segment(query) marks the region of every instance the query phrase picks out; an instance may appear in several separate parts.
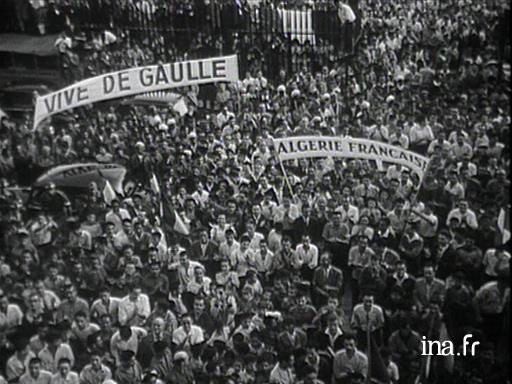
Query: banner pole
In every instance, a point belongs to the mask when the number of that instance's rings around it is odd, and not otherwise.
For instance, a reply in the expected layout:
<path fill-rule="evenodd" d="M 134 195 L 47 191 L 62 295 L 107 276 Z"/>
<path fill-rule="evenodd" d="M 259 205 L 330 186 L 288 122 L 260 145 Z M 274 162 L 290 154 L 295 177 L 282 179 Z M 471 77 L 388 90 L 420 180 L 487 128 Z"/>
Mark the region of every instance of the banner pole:
<path fill-rule="evenodd" d="M 367 361 L 368 365 L 367 372 L 366 383 L 370 384 L 372 380 L 372 370 L 371 363 L 372 365 L 371 350 L 372 347 L 371 342 L 371 334 L 370 319 L 369 312 L 370 311 L 366 312 L 367 324 L 366 338 L 367 344 Z"/>
<path fill-rule="evenodd" d="M 287 186 L 292 197 L 293 198 L 295 198 L 295 194 L 294 193 L 290 182 L 285 168 L 283 163 L 279 156 L 278 154 L 278 156 L 281 169 L 281 170 L 285 178 L 285 182 Z"/>
<path fill-rule="evenodd" d="M 285 178 L 285 182 L 289 190 L 290 194 L 292 198 L 295 198 L 295 193 L 294 195 L 293 189 L 289 180 L 288 175 L 285 168 L 282 160 L 277 149 L 277 145 L 272 137 L 272 143 L 278 159 L 282 173 Z"/>
<path fill-rule="evenodd" d="M 429 158 L 425 171 L 421 176 L 420 181 L 418 185 L 418 187 L 413 196 L 413 197 L 410 202 L 409 213 L 408 211 L 407 217 L 402 227 L 400 238 L 400 242 L 401 242 L 405 229 L 410 218 L 413 213 L 412 210 L 413 206 L 416 204 L 419 193 L 420 192 L 424 182 L 426 173 L 429 171 L 431 162 Z"/>

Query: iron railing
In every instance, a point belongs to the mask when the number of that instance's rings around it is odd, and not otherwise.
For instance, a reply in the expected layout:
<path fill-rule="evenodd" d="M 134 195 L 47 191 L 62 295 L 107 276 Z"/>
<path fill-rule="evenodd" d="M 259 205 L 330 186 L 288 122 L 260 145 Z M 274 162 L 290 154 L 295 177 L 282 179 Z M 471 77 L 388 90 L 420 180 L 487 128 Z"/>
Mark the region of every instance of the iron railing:
<path fill-rule="evenodd" d="M 335 0 L 316 1 L 301 5 L 277 4 L 282 2 L 262 0 L 255 6 L 253 1 L 232 0 L 216 1 L 192 0 L 188 1 L 178 0 L 75 0 L 60 8 L 57 17 L 53 8 L 47 9 L 47 20 L 54 20 L 47 28 L 49 32 L 66 24 L 72 26 L 74 32 L 80 32 L 91 38 L 95 33 L 108 29 L 118 34 L 122 34 L 132 42 L 151 46 L 161 60 L 169 60 L 177 56 L 200 57 L 217 54 L 239 53 L 242 77 L 247 69 L 259 68 L 270 78 L 277 78 L 280 68 L 292 73 L 302 69 L 317 70 L 326 65 L 331 66 L 352 50 L 354 38 L 360 30 L 360 17 L 356 0 L 349 2 L 357 16 L 356 23 L 350 24 L 341 22 Z"/>

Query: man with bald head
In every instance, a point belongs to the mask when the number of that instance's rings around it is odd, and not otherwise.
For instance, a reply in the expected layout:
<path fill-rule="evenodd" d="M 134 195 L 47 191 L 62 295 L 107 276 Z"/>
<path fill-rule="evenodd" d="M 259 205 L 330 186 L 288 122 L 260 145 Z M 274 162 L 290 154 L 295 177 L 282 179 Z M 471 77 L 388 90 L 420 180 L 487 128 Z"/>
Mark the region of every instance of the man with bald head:
<path fill-rule="evenodd" d="M 151 326 L 151 332 L 141 340 L 138 351 L 137 357 L 143 369 L 149 368 L 152 359 L 155 353 L 154 348 L 155 343 L 160 342 L 164 342 L 168 345 L 170 345 L 170 336 L 165 330 L 165 320 L 161 317 L 157 317 L 152 320 Z"/>

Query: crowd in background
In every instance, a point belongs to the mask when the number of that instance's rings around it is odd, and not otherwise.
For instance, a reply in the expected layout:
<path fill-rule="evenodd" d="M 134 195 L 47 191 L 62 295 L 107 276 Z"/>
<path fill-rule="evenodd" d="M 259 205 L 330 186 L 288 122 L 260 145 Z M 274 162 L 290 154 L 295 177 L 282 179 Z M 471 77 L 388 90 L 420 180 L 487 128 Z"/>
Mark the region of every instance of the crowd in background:
<path fill-rule="evenodd" d="M 350 63 L 312 63 L 311 55 L 297 56 L 298 66 L 276 66 L 273 77 L 253 59 L 239 82 L 184 90 L 189 110 L 182 116 L 170 106 L 92 105 L 75 111 L 67 120 L 52 121 L 31 133 L 30 117 L 24 123 L 2 118 L 0 156 L 2 228 L 0 260 L 0 382 L 108 384 L 165 383 L 362 383 L 368 375 L 390 383 L 427 383 L 507 383 L 509 347 L 510 263 L 508 222 L 509 203 L 510 47 L 501 37 L 500 17 L 508 11 L 500 2 L 404 1 L 361 1 L 362 34 Z M 365 138 L 400 146 L 430 157 L 430 164 L 423 180 L 405 167 L 350 159 L 303 159 L 280 164 L 274 152 L 272 139 L 295 135 L 321 135 Z M 55 165 L 91 162 L 123 164 L 128 169 L 124 195 L 106 199 L 101 186 L 92 183 L 85 192 L 64 191 L 51 184 L 27 201 L 16 191 L 36 174 Z M 80 58 L 93 69 L 75 78 L 163 60 L 158 51 L 132 46 L 128 52 L 123 31 L 110 31 L 96 42 L 103 48 Z M 451 339 L 459 352 L 465 333 L 480 341 L 475 356 L 424 359 L 420 339 Z M 204 45 L 211 55 L 227 53 L 205 37 Z M 62 50 L 74 50 L 65 41 Z"/>

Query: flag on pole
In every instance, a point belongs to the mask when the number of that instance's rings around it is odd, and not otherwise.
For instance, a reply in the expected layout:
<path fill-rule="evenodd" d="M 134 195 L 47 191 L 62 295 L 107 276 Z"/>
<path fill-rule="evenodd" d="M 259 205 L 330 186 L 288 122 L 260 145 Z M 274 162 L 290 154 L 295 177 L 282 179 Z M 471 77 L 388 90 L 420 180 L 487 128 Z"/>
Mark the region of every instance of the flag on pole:
<path fill-rule="evenodd" d="M 510 210 L 508 206 L 505 208 L 501 208 L 498 216 L 497 225 L 502 235 L 502 244 L 504 244 L 508 241 L 509 241 L 511 237 L 510 226 Z"/>
<path fill-rule="evenodd" d="M 163 203 L 161 195 L 161 191 L 159 183 L 157 178 L 155 174 L 153 173 L 151 178 L 150 181 L 150 187 L 153 193 L 158 197 L 159 207 L 159 217 L 163 217 L 164 212 Z"/>
<path fill-rule="evenodd" d="M 150 187 L 153 193 L 157 195 L 160 195 L 161 190 L 159 185 L 158 180 L 155 174 L 153 173 L 151 178 L 150 181 Z"/>
<path fill-rule="evenodd" d="M 370 339 L 369 355 L 370 359 L 369 359 L 371 366 L 369 370 L 371 376 L 369 380 L 373 383 L 390 383 L 390 378 L 388 372 L 381 355 L 380 354 L 375 339 L 371 334 Z"/>
<path fill-rule="evenodd" d="M 103 190 L 103 194 L 104 200 L 106 203 L 110 205 L 113 200 L 117 198 L 116 192 L 108 180 L 105 179 L 105 185 Z"/>
<path fill-rule="evenodd" d="M 434 355 L 427 355 L 423 357 L 422 366 L 418 375 L 415 380 L 415 384 L 425 384 L 441 382 L 441 379 L 448 377 L 453 374 L 454 364 L 454 355 L 444 355 L 440 356 Z M 444 346 L 446 341 L 452 342 L 444 322 L 442 322 L 439 329 L 438 341 Z"/>
<path fill-rule="evenodd" d="M 347 4 L 345 4 L 340 2 L 338 6 L 338 17 L 341 23 L 344 24 L 347 22 L 350 23 L 354 22 L 356 20 L 356 16 L 352 8 Z"/>
<path fill-rule="evenodd" d="M 186 103 L 183 97 L 182 97 L 174 104 L 173 109 L 181 116 L 183 116 L 187 114 L 188 110 L 187 104 Z"/>
<path fill-rule="evenodd" d="M 182 219 L 176 211 L 174 209 L 175 221 L 173 226 L 173 230 L 178 233 L 187 236 L 191 233 L 190 232 L 188 226 L 184 223 Z"/>
<path fill-rule="evenodd" d="M 453 354 L 448 356 L 444 356 L 440 357 L 442 360 L 442 369 L 449 373 L 453 373 L 454 362 L 454 358 Z M 451 340 L 447 330 L 446 324 L 443 322 L 441 325 L 439 337 L 439 341 L 441 342 L 441 345 L 444 345 L 446 341 L 452 343 L 452 340 Z"/>
<path fill-rule="evenodd" d="M 161 197 L 163 214 L 162 217 L 162 223 L 168 233 L 172 231 L 182 235 L 187 236 L 191 233 L 189 227 L 178 214 L 178 213 L 174 208 L 172 203 L 165 194 Z"/>

